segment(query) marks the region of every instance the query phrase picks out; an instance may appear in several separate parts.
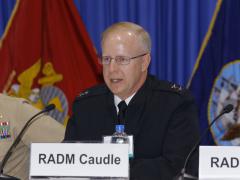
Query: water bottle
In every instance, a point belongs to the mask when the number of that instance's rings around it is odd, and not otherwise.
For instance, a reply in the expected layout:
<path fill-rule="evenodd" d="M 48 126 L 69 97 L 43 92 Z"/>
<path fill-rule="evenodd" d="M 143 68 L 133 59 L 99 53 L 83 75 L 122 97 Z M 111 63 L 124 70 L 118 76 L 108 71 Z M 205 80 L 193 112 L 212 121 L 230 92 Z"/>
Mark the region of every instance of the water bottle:
<path fill-rule="evenodd" d="M 115 126 L 115 132 L 112 136 L 111 139 L 111 143 L 120 144 L 128 144 L 129 146 L 129 140 L 128 136 L 125 132 L 124 127 L 125 129 L 125 126 L 121 124 L 119 124 Z M 112 180 L 129 180 L 129 178 L 109 178 Z"/>
<path fill-rule="evenodd" d="M 129 139 L 127 135 L 124 131 L 124 125 L 120 124 L 119 126 L 119 124 L 115 126 L 115 132 L 112 136 L 111 139 L 111 143 L 120 144 L 129 144 Z"/>

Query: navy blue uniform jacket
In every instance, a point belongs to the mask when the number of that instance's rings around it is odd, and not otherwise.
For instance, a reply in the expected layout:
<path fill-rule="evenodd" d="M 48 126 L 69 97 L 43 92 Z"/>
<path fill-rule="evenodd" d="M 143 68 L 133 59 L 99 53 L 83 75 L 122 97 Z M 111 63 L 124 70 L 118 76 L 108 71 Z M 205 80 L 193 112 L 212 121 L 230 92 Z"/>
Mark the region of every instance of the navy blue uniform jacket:
<path fill-rule="evenodd" d="M 126 111 L 125 125 L 126 133 L 134 135 L 134 158 L 131 162 L 131 169 L 130 173 L 131 179 L 150 179 L 169 180 L 173 178 L 182 168 L 187 155 L 199 137 L 198 119 L 196 106 L 193 98 L 188 91 L 172 83 L 157 80 L 155 77 L 149 75 L 144 84 L 131 100 Z M 65 135 L 65 140 L 68 141 L 102 140 L 102 135 L 113 135 L 117 121 L 117 112 L 114 103 L 114 97 L 106 85 L 99 85 L 89 89 L 78 96 L 73 104 L 73 114 L 68 123 Z M 198 165 L 198 156 L 196 152 L 191 159 L 186 172 L 196 173 Z"/>

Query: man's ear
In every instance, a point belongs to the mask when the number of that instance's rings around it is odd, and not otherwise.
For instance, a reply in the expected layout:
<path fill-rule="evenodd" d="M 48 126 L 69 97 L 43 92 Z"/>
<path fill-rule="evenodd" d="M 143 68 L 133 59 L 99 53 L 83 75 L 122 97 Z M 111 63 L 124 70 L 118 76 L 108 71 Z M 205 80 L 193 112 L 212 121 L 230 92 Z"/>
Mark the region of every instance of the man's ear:
<path fill-rule="evenodd" d="M 142 69 L 143 73 L 145 70 L 146 72 L 150 63 L 151 57 L 149 53 L 147 54 L 143 57 L 142 65 Z"/>

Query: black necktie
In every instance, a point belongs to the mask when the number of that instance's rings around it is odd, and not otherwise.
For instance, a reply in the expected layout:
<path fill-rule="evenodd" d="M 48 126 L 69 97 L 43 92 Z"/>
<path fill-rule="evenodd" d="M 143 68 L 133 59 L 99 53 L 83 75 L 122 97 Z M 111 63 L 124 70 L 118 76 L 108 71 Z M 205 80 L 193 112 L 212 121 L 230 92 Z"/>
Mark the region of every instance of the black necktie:
<path fill-rule="evenodd" d="M 127 108 L 127 105 L 125 101 L 121 101 L 118 105 L 119 110 L 118 115 L 118 123 L 120 124 L 124 124 L 125 117 L 125 113 Z"/>

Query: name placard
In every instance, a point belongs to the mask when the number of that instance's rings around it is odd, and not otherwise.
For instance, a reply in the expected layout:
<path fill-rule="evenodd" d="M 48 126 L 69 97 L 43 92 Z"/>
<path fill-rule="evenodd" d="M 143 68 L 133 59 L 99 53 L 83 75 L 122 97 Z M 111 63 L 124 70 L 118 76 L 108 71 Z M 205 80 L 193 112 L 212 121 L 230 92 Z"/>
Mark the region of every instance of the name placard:
<path fill-rule="evenodd" d="M 39 176 L 45 176 L 52 177 L 50 176 L 81 177 L 129 177 L 129 167 L 128 148 L 128 144 L 112 144 L 90 143 L 32 143 L 31 146 L 30 173 L 30 177 Z"/>
<path fill-rule="evenodd" d="M 200 146 L 199 167 L 199 179 L 204 180 L 216 180 L 214 179 L 223 180 L 239 180 L 240 178 L 240 147 L 236 146 Z"/>

